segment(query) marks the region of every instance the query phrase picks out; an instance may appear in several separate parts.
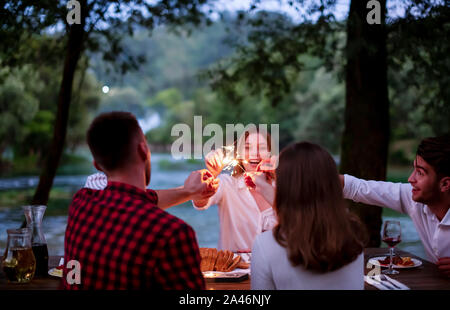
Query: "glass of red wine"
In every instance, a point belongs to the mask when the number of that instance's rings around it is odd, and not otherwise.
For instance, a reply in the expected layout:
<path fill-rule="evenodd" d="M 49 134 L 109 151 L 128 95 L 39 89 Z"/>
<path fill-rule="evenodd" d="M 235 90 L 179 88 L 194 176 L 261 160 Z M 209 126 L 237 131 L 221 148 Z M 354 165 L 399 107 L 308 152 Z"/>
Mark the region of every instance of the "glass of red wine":
<path fill-rule="evenodd" d="M 390 261 L 389 268 L 381 272 L 384 274 L 398 274 L 399 272 L 393 269 L 393 265 L 394 249 L 397 244 L 401 242 L 401 226 L 399 221 L 385 221 L 383 228 L 383 241 L 389 246 L 390 252 Z"/>

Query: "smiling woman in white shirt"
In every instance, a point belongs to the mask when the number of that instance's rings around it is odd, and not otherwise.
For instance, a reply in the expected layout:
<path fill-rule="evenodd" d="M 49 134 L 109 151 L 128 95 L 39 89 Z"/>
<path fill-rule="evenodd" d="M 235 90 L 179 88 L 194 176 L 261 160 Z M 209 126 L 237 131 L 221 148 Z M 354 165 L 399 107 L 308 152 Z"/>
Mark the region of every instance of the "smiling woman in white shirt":
<path fill-rule="evenodd" d="M 251 267 L 251 288 L 256 290 L 291 289 L 305 289 L 309 290 L 326 289 L 342 289 L 360 290 L 364 288 L 364 265 L 363 248 L 368 235 L 357 216 L 349 212 L 344 201 L 336 165 L 330 154 L 318 145 L 306 142 L 290 145 L 280 153 L 278 166 L 276 170 L 275 208 L 279 223 L 271 231 L 267 231 L 257 236 L 253 245 Z M 256 190 L 265 193 L 271 192 L 271 188 L 256 180 Z"/>
<path fill-rule="evenodd" d="M 433 263 L 437 264 L 439 269 L 445 276 L 450 277 L 450 135 L 424 139 L 419 145 L 414 163 L 414 169 L 408 180 L 409 184 L 362 180 L 349 175 L 340 176 L 343 187 L 344 197 L 354 201 L 383 207 L 387 207 L 410 216 L 421 239 L 428 257 Z"/>
<path fill-rule="evenodd" d="M 221 173 L 224 167 L 224 155 L 222 150 L 220 149 L 207 155 L 205 159 L 206 166 L 211 173 L 219 179 L 219 186 L 216 194 L 208 199 L 193 201 L 193 206 L 199 210 L 204 210 L 217 203 L 220 225 L 220 230 L 218 248 L 234 251 L 250 250 L 256 235 L 266 230 L 272 229 L 276 223 L 276 218 L 271 203 L 267 202 L 259 192 L 251 191 L 247 186 L 245 180 L 245 174 L 255 172 L 262 161 L 270 159 L 271 155 L 271 139 L 270 134 L 266 132 L 260 132 L 259 129 L 255 131 L 246 131 L 240 136 L 237 146 L 239 156 L 238 159 L 239 164 L 235 166 L 232 175 Z M 266 182 L 271 183 L 270 178 Z"/>

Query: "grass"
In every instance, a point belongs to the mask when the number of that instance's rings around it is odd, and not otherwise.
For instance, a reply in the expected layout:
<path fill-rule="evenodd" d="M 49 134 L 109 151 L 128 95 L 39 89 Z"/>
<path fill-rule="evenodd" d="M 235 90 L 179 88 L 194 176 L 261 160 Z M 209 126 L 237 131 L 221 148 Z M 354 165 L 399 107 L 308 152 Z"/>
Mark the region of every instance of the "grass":
<path fill-rule="evenodd" d="M 3 171 L 0 169 L 0 177 L 8 178 L 13 177 L 36 176 L 40 175 L 43 164 L 39 164 L 36 155 L 29 155 L 31 156 L 18 157 L 8 164 L 8 168 Z M 70 175 L 84 175 L 93 173 L 95 171 L 91 161 L 84 156 L 76 154 L 66 153 L 65 152 L 62 157 L 58 168 L 56 174 L 61 176 Z"/>
<path fill-rule="evenodd" d="M 54 216 L 61 215 L 67 215 L 69 205 L 75 192 L 65 189 L 55 188 L 51 190 L 50 195 L 49 201 L 47 205 L 46 215 Z M 34 193 L 34 189 L 25 189 L 23 190 L 14 190 L 2 191 L 0 197 L 0 210 L 3 208 L 19 208 L 30 203 Z"/>
<path fill-rule="evenodd" d="M 183 161 L 172 161 L 168 159 L 160 159 L 158 163 L 158 167 L 162 170 L 195 170 L 203 168 L 204 164 L 202 160 L 190 159 Z"/>

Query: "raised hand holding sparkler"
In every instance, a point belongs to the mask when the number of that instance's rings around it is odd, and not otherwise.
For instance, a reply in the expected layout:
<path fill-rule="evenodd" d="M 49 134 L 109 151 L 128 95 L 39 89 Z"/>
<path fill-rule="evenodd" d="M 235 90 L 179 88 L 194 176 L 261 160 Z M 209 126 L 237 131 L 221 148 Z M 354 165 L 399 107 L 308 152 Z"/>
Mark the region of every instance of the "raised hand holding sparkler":
<path fill-rule="evenodd" d="M 265 174 L 268 181 L 271 181 L 275 179 L 275 170 L 278 165 L 278 157 L 276 156 L 270 156 L 272 157 L 262 160 L 258 165 L 256 171 L 258 172 L 262 172 Z"/>
<path fill-rule="evenodd" d="M 224 160 L 225 156 L 223 151 L 221 150 L 223 149 L 217 149 L 219 150 L 212 151 L 208 153 L 205 157 L 205 160 L 206 168 L 212 173 L 214 177 L 216 177 L 220 174 L 224 167 Z"/>
<path fill-rule="evenodd" d="M 236 165 L 240 165 L 238 160 L 234 155 L 234 145 L 224 146 L 222 148 L 212 151 L 205 156 L 205 163 L 208 170 L 216 177 L 219 175 L 222 170 L 232 170 Z"/>
<path fill-rule="evenodd" d="M 246 172 L 244 175 L 244 180 L 247 186 L 251 189 L 255 189 L 258 184 L 260 187 L 265 185 L 265 183 L 271 183 L 275 178 L 275 171 L 277 163 L 278 158 L 275 156 L 271 156 L 273 157 L 262 160 L 258 165 L 255 172 Z"/>

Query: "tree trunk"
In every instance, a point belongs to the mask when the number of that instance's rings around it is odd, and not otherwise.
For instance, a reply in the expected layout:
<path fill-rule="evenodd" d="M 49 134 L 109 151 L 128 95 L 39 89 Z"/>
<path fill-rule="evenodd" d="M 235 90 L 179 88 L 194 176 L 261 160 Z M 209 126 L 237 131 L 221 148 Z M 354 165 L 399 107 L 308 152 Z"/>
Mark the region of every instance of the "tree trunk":
<path fill-rule="evenodd" d="M 367 1 L 352 0 L 347 25 L 347 38 L 346 55 L 347 59 L 346 72 L 346 97 L 345 126 L 342 141 L 340 171 L 364 179 L 385 180 L 386 172 L 389 136 L 389 104 L 387 82 L 387 63 L 385 18 L 386 6 L 386 0 L 380 1 L 381 7 L 381 24 L 368 24 L 366 20 L 367 13 L 371 10 L 366 8 Z M 376 247 L 380 246 L 380 235 L 382 208 L 360 204 L 352 203 L 350 209 L 358 215 L 367 227 L 370 237 L 369 246 Z"/>
<path fill-rule="evenodd" d="M 58 105 L 52 142 L 41 173 L 38 186 L 32 200 L 32 204 L 41 204 L 45 205 L 48 203 L 49 195 L 64 147 L 67 129 L 72 92 L 72 86 L 75 72 L 82 52 L 85 33 L 84 28 L 84 18 L 82 13 L 82 20 L 80 25 L 74 24 L 70 26 L 67 50 L 64 63 L 63 75 L 58 97 Z"/>

